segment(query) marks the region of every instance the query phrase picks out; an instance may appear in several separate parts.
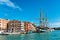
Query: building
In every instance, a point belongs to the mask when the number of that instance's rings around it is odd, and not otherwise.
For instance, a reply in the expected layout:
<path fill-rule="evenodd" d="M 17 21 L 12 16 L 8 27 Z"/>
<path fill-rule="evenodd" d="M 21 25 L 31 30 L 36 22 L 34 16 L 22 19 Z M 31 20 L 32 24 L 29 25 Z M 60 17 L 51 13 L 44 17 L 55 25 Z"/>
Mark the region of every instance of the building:
<path fill-rule="evenodd" d="M 29 22 L 25 22 L 27 21 L 23 22 L 16 20 L 10 20 L 4 19 L 0 19 L 0 30 L 6 30 L 8 32 L 26 32 L 31 31 L 35 31 L 35 28 L 33 24 Z"/>
<path fill-rule="evenodd" d="M 24 26 L 24 22 L 21 22 L 21 31 L 24 31 L 25 32 Z"/>
<path fill-rule="evenodd" d="M 0 19 L 0 30 L 5 30 L 7 28 L 7 24 L 9 21 L 10 20 L 4 19 Z"/>
<path fill-rule="evenodd" d="M 36 26 L 34 24 L 30 23 L 30 30 L 32 31 L 36 31 Z"/>
<path fill-rule="evenodd" d="M 25 31 L 27 32 L 30 31 L 36 31 L 36 29 L 34 25 L 32 23 L 28 22 L 24 22 Z"/>
<path fill-rule="evenodd" d="M 25 32 L 26 32 L 30 31 L 29 22 L 24 22 L 24 26 Z"/>
<path fill-rule="evenodd" d="M 21 22 L 16 20 L 12 20 L 8 22 L 7 27 L 7 31 L 10 32 L 20 32 L 21 30 Z"/>

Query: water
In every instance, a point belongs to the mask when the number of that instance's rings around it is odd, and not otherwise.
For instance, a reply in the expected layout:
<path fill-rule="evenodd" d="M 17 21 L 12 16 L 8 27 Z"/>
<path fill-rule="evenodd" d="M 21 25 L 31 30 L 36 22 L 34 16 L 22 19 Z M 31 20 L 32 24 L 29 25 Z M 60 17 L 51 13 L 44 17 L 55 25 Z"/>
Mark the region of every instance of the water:
<path fill-rule="evenodd" d="M 60 30 L 51 32 L 41 33 L 37 33 L 27 34 L 15 35 L 0 35 L 0 40 L 60 40 L 60 31 L 58 31 Z"/>

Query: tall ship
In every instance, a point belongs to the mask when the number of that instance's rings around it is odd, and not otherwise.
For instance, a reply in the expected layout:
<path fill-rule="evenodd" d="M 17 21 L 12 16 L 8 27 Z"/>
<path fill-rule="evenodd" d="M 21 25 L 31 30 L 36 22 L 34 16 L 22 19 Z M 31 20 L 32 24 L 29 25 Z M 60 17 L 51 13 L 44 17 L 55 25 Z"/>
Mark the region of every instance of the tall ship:
<path fill-rule="evenodd" d="M 38 26 L 40 26 L 37 30 L 38 32 L 42 32 L 53 31 L 54 29 L 49 28 L 48 25 L 48 21 L 47 16 L 44 16 L 43 11 L 44 10 L 40 9 L 40 19 L 39 17 L 40 23 L 39 21 L 40 25 Z"/>

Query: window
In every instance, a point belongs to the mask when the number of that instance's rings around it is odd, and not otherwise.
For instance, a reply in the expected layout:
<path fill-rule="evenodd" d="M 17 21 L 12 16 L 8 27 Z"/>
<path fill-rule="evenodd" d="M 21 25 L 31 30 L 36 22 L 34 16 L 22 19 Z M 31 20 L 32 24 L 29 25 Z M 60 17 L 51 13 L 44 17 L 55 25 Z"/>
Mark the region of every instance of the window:
<path fill-rule="evenodd" d="M 1 23 L 0 25 L 1 27 Z"/>

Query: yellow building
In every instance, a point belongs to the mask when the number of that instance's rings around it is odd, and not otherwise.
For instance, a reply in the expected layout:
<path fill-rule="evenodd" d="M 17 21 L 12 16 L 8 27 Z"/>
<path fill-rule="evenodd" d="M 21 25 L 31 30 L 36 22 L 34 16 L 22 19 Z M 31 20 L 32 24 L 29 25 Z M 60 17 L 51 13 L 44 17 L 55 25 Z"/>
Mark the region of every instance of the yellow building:
<path fill-rule="evenodd" d="M 7 28 L 7 23 L 10 21 L 6 19 L 1 19 L 0 17 L 0 31 L 2 29 L 3 30 Z"/>

